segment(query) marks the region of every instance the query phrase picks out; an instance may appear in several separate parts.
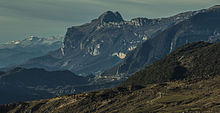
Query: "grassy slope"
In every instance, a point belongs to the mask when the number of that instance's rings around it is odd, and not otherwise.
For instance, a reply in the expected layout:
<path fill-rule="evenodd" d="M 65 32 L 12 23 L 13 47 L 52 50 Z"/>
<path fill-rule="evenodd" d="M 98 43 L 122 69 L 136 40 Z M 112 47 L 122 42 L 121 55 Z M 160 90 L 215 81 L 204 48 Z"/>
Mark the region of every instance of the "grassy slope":
<path fill-rule="evenodd" d="M 126 86 L 129 85 L 145 85 L 151 83 L 158 83 L 162 82 L 179 80 L 189 78 L 202 78 L 211 76 L 220 75 L 220 44 L 219 42 L 215 44 L 208 43 L 202 42 L 198 42 L 194 43 L 188 44 L 179 48 L 175 51 L 163 58 L 157 61 L 151 65 L 140 71 L 139 71 L 133 75 L 127 80 L 122 84 Z"/>

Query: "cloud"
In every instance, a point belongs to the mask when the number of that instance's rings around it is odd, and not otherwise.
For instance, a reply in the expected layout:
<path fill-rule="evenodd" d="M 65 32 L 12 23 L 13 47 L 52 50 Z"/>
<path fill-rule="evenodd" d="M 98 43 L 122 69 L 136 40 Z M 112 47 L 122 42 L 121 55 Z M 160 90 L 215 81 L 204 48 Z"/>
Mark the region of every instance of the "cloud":
<path fill-rule="evenodd" d="M 47 1 L 38 0 L 34 1 L 30 0 L 21 0 L 13 2 L 12 2 L 4 0 L 0 1 L 0 8 L 4 8 L 8 10 L 9 11 L 3 12 L 0 13 L 5 13 L 12 12 L 11 15 L 15 16 L 22 17 L 22 16 L 35 18 L 52 20 L 63 21 L 70 21 L 68 22 L 75 21 L 80 21 L 82 17 L 81 13 L 85 15 L 85 14 L 89 14 L 91 10 L 89 10 L 90 8 L 88 4 L 83 4 L 76 2 L 70 2 L 66 0 L 63 0 L 66 2 L 57 1 L 45 0 Z"/>

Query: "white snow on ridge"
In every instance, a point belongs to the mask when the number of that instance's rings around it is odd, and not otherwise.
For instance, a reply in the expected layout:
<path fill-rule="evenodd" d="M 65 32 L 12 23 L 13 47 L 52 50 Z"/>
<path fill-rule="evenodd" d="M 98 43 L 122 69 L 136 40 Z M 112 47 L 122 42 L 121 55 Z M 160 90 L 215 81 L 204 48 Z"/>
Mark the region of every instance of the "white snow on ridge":
<path fill-rule="evenodd" d="M 57 42 L 61 42 L 62 41 L 64 37 L 61 36 L 57 37 L 41 38 L 36 37 L 32 36 L 30 36 L 30 37 L 23 40 L 13 41 L 6 42 L 5 44 L 0 45 L 1 48 L 8 48 L 23 47 L 29 47 L 37 45 L 37 46 L 40 45 L 38 46 L 43 45 L 51 45 Z"/>
<path fill-rule="evenodd" d="M 30 36 L 30 38 L 28 40 L 32 41 L 34 37 L 35 36 Z"/>
<path fill-rule="evenodd" d="M 16 45 L 21 43 L 18 41 L 17 41 L 13 44 L 17 44 Z"/>

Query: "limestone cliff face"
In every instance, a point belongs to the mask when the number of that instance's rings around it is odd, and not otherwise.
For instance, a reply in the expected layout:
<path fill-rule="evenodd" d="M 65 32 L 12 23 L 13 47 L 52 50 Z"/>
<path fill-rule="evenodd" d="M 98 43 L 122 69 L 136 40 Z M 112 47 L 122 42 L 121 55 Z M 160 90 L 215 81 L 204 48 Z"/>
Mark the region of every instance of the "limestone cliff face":
<path fill-rule="evenodd" d="M 75 26 L 68 28 L 62 46 L 58 51 L 52 52 L 45 56 L 34 59 L 32 59 L 23 65 L 25 67 L 37 67 L 44 68 L 49 70 L 66 69 L 73 71 L 75 73 L 85 75 L 92 73 L 99 73 L 106 69 L 110 68 L 116 64 L 120 63 L 124 59 L 125 59 L 129 52 L 133 50 L 142 43 L 168 28 L 196 14 L 196 12 L 190 12 L 182 13 L 178 15 L 168 18 L 155 19 L 141 18 L 136 18 L 126 22 L 118 12 L 107 11 L 97 18 L 93 20 L 89 23 L 79 26 Z"/>
<path fill-rule="evenodd" d="M 120 74 L 129 75 L 149 65 L 173 51 L 177 48 L 184 45 L 185 44 L 193 42 L 204 41 L 213 43 L 219 41 L 220 41 L 220 8 L 216 6 L 215 7 L 200 11 L 200 12 L 188 19 L 173 26 L 162 32 L 155 37 L 151 39 L 146 41 L 139 47 L 128 56 L 127 57 L 121 64 L 114 67 L 112 69 L 105 72 L 104 75 L 111 75 Z"/>

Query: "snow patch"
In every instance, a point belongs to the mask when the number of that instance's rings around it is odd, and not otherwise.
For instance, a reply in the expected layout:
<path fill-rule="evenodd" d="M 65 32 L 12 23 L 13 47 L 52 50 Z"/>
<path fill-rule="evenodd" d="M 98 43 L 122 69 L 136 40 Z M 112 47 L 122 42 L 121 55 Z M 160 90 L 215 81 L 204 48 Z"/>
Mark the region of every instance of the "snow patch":
<path fill-rule="evenodd" d="M 138 36 L 138 34 L 136 33 L 133 34 L 136 36 Z"/>
<path fill-rule="evenodd" d="M 217 41 L 220 40 L 220 33 L 216 31 L 215 31 L 212 36 L 209 36 L 208 42 L 211 42 L 212 43 Z"/>
<path fill-rule="evenodd" d="M 97 45 L 94 46 L 96 47 L 93 46 L 89 48 L 88 49 L 89 54 L 93 56 L 96 56 L 100 54 L 99 48 L 100 49 L 101 48 L 101 44 L 97 44 Z"/>
<path fill-rule="evenodd" d="M 169 52 L 170 54 L 173 50 L 174 42 L 172 41 L 170 46 L 170 50 Z"/>
<path fill-rule="evenodd" d="M 126 58 L 126 54 L 125 54 L 121 52 L 117 53 L 113 53 L 112 56 L 116 56 L 120 58 L 121 59 L 125 59 Z"/>
<path fill-rule="evenodd" d="M 96 48 L 100 49 L 100 44 L 98 44 L 97 43 Z"/>
<path fill-rule="evenodd" d="M 99 50 L 96 48 L 95 48 L 92 54 L 94 56 L 96 56 L 100 54 Z"/>
<path fill-rule="evenodd" d="M 80 50 L 83 50 L 83 45 L 81 41 L 80 46 Z"/>
<path fill-rule="evenodd" d="M 62 67 L 64 67 L 68 65 L 69 63 L 69 61 L 67 61 L 63 63 Z"/>
<path fill-rule="evenodd" d="M 35 36 L 30 36 L 30 38 L 28 40 L 32 41 L 34 37 Z"/>
<path fill-rule="evenodd" d="M 141 39 L 144 41 L 148 40 L 148 38 L 145 34 L 144 37 Z"/>
<path fill-rule="evenodd" d="M 137 46 L 132 46 L 128 48 L 128 51 L 131 51 L 135 49 L 136 47 Z"/>
<path fill-rule="evenodd" d="M 64 43 L 62 43 L 61 51 L 63 56 L 65 55 L 64 49 L 65 47 Z"/>
<path fill-rule="evenodd" d="M 14 44 L 16 44 L 16 45 L 21 43 L 19 41 L 15 41 Z"/>

